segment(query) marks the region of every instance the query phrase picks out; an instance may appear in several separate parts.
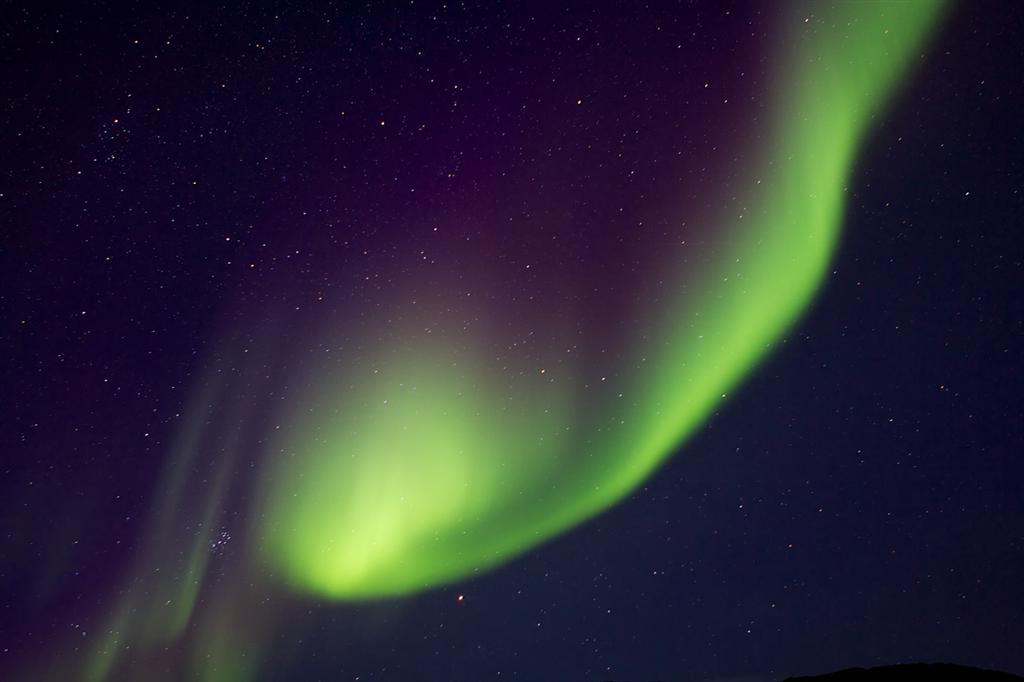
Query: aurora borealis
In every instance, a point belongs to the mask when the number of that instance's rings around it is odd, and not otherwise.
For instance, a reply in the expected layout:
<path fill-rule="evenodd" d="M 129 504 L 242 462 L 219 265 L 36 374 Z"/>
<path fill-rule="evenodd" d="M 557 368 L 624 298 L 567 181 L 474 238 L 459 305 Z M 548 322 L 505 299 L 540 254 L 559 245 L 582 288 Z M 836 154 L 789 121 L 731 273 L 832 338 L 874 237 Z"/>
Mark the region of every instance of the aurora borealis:
<path fill-rule="evenodd" d="M 949 509 L 972 466 L 919 465 L 912 454 L 977 437 L 949 435 L 957 409 L 914 427 L 936 441 L 904 448 L 896 435 L 865 456 L 888 391 L 909 393 L 888 364 L 839 392 L 820 388 L 823 368 L 871 361 L 838 351 L 868 328 L 919 329 L 915 348 L 937 348 L 920 385 L 944 392 L 966 356 L 926 324 L 871 322 L 828 298 L 837 272 L 861 272 L 841 255 L 847 231 L 870 223 L 879 145 L 924 145 L 899 114 L 940 65 L 946 24 L 967 11 L 923 0 L 902 2 L 627 8 L 351 6 L 326 10 L 208 8 L 196 13 L 129 10 L 127 20 L 11 9 L 18 40 L 8 107 L 13 160 L 2 190 L 12 224 L 37 225 L 15 249 L 12 372 L 16 408 L 3 424 L 13 455 L 6 485 L 8 612 L 32 614 L 0 665 L 18 679 L 254 681 L 292 679 L 493 679 L 501 672 L 525 679 L 559 679 L 582 665 L 581 679 L 776 677 L 809 669 L 785 643 L 794 631 L 822 632 L 823 603 L 845 614 L 875 603 L 876 571 L 908 554 L 916 563 L 884 568 L 885 575 L 936 575 L 940 498 Z M 823 456 L 799 444 L 819 427 L 783 413 L 771 390 L 810 397 L 795 414 L 845 414 L 854 437 L 836 427 L 822 437 L 844 454 Z M 976 507 L 997 519 L 990 540 L 998 546 L 1021 520 L 1010 474 L 998 470 Z M 863 656 L 934 657 L 916 638 L 883 634 L 862 616 Z M 980 585 L 1005 584 L 1021 548 L 1012 544 L 1005 566 L 971 585 L 926 592 L 924 612 L 948 594 L 991 605 Z M 953 602 L 932 619 L 986 632 L 1012 630 L 991 606 L 952 616 Z M 875 497 L 861 492 L 903 478 L 907 460 L 938 477 Z M 1018 662 L 991 636 L 973 663 L 1010 668 Z M 893 163 L 907 192 L 935 175 Z M 840 332 L 808 347 L 816 318 L 823 314 Z M 946 219 L 931 209 L 901 223 L 896 234 Z M 900 541 L 888 539 L 875 512 L 902 519 Z M 51 55 L 40 30 L 50 25 L 69 41 Z M 1000 368 L 985 385 L 1006 392 L 1017 372 Z M 37 304 L 50 296 L 60 312 L 45 328 Z M 755 603 L 759 613 L 726 627 L 720 619 Z M 774 617 L 786 622 L 755 645 L 748 639 Z M 637 621 L 630 636 L 610 624 L 613 612 Z M 978 349 L 1007 347 L 1001 326 Z M 576 572 L 548 585 L 553 563 Z M 961 274 L 948 287 L 991 286 Z M 987 432 L 1014 443 L 1019 427 Z M 618 641 L 650 654 L 643 666 Z M 852 429 L 858 414 L 871 414 L 871 428 Z M 29 265 L 35 257 L 54 274 L 45 278 Z M 785 562 L 804 550 L 805 572 Z M 851 474 L 869 458 L 879 468 Z"/>
<path fill-rule="evenodd" d="M 626 368 L 612 384 L 591 378 L 575 361 L 561 362 L 559 349 L 602 345 L 605 339 L 556 328 L 538 330 L 539 365 L 496 363 L 487 339 L 440 329 L 426 337 L 411 325 L 398 331 L 398 344 L 323 381 L 322 395 L 298 403 L 312 406 L 282 440 L 280 465 L 271 473 L 264 534 L 267 556 L 292 586 L 330 597 L 386 596 L 419 590 L 484 569 L 599 512 L 634 488 L 691 433 L 790 325 L 814 294 L 833 252 L 842 215 L 844 188 L 859 140 L 927 36 L 940 5 L 921 2 L 867 10 L 849 4 L 821 17 L 818 30 L 796 36 L 768 124 L 767 144 L 755 169 L 741 172 L 737 190 L 740 215 L 714 216 L 716 234 L 699 274 L 674 272 L 671 264 L 653 259 L 645 267 L 666 269 L 665 278 L 694 277 L 693 295 L 669 295 L 629 321 L 622 361 Z M 549 382 L 545 366 L 557 364 Z"/>

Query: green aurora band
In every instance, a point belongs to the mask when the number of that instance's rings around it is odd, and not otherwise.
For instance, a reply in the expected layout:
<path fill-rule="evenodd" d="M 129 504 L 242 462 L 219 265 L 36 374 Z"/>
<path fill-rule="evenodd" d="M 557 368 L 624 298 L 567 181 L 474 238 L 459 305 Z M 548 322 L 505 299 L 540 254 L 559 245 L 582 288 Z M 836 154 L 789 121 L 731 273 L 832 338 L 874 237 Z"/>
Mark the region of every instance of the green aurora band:
<path fill-rule="evenodd" d="M 665 263 L 667 288 L 690 293 L 655 304 L 628 323 L 629 342 L 620 375 L 592 376 L 596 369 L 562 357 L 573 340 L 569 330 L 547 329 L 543 357 L 560 359 L 541 375 L 537 366 L 498 366 L 484 339 L 441 333 L 426 336 L 416 324 L 368 337 L 393 339 L 372 358 L 355 359 L 335 373 L 315 367 L 306 394 L 293 398 L 306 409 L 293 415 L 267 415 L 214 367 L 200 384 L 166 464 L 143 544 L 96 632 L 95 646 L 68 659 L 46 656 L 23 679 L 79 679 L 101 682 L 144 667 L 148 678 L 244 682 L 257 674 L 268 634 L 287 606 L 264 607 L 275 585 L 315 598 L 354 600 L 405 595 L 479 574 L 609 508 L 638 486 L 688 438 L 789 328 L 812 300 L 837 246 L 846 188 L 858 150 L 895 88 L 905 79 L 944 11 L 943 1 L 797 5 L 782 20 L 781 54 L 765 140 L 738 194 L 738 214 L 712 216 L 718 242 L 697 275 Z M 224 522 L 228 501 L 247 481 L 234 481 L 254 443 L 267 450 L 247 458 L 260 480 L 250 502 L 247 550 L 229 564 L 231 579 L 217 584 L 208 564 L 213 530 Z M 252 354 L 228 344 L 219 359 L 240 368 L 239 377 L 263 376 L 271 347 Z M 146 664 L 170 655 L 181 659 L 176 666 Z M 212 460 L 197 453 L 219 452 Z"/>
<path fill-rule="evenodd" d="M 268 472 L 256 541 L 273 574 L 297 591 L 339 599 L 362 599 L 407 594 L 472 575 L 496 565 L 608 508 L 634 489 L 691 434 L 782 335 L 812 300 L 837 245 L 846 188 L 857 150 L 888 97 L 912 65 L 941 12 L 940 2 L 820 4 L 790 17 L 787 55 L 768 144 L 747 184 L 743 216 L 720 219 L 727 237 L 692 290 L 700 291 L 650 312 L 632 336 L 630 375 L 608 391 L 583 386 L 582 367 L 553 376 L 504 372 L 485 361 L 483 351 L 449 339 L 452 350 L 411 328 L 370 362 L 352 363 L 340 377 L 325 377 L 277 442 L 276 464 Z M 552 341 L 549 351 L 567 347 L 563 338 Z"/>

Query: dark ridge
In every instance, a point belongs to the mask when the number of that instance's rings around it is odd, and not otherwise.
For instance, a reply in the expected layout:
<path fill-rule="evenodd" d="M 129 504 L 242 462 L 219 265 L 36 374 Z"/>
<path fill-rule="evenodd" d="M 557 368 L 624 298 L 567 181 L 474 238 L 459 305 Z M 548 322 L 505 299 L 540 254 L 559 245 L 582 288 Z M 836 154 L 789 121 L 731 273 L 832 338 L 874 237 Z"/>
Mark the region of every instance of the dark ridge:
<path fill-rule="evenodd" d="M 830 682 L 882 682 L 912 680 L 972 681 L 995 682 L 1007 682 L 1024 680 L 1022 677 L 1009 673 L 946 663 L 927 664 L 923 663 L 884 666 L 866 669 L 857 667 L 820 675 L 795 677 L 786 678 L 783 682 L 825 681 Z"/>

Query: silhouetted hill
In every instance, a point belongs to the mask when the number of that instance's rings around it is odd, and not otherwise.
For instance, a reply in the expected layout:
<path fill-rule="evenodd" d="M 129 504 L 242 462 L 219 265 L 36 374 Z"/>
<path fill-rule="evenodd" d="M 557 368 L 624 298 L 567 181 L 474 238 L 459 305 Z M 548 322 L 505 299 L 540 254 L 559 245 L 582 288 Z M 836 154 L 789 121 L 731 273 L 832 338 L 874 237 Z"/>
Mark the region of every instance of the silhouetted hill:
<path fill-rule="evenodd" d="M 917 663 L 912 664 L 885 666 L 866 669 L 862 668 L 852 668 L 821 675 L 786 678 L 783 682 L 903 682 L 914 680 L 970 682 L 1011 682 L 1024 680 L 1024 678 L 1008 673 L 945 663 L 928 664 Z"/>

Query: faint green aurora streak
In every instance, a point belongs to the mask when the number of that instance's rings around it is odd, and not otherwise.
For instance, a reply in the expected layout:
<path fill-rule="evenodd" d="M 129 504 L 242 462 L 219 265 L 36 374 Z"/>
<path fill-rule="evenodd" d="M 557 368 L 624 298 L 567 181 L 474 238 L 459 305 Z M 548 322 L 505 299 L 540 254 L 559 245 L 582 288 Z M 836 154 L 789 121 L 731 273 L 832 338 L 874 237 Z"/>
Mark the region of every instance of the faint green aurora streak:
<path fill-rule="evenodd" d="M 470 575 L 501 562 L 609 507 L 642 482 L 703 420 L 782 335 L 813 298 L 836 246 L 844 205 L 844 193 L 858 147 L 892 89 L 900 82 L 941 11 L 938 2 L 841 4 L 805 22 L 793 15 L 792 46 L 775 110 L 776 130 L 755 173 L 750 174 L 746 213 L 741 225 L 722 218 L 729 240 L 702 277 L 699 296 L 658 310 L 650 333 L 634 336 L 634 371 L 621 394 L 589 410 L 581 424 L 572 391 L 546 383 L 504 378 L 477 357 L 426 347 L 411 329 L 403 345 L 381 352 L 371 373 L 352 366 L 338 388 L 325 385 L 281 442 L 282 464 L 270 472 L 261 548 L 279 576 L 295 589 L 334 598 L 366 598 L 410 593 Z"/>
<path fill-rule="evenodd" d="M 644 327 L 631 335 L 628 376 L 611 390 L 581 406 L 578 376 L 555 383 L 533 377 L 511 379 L 489 363 L 487 349 L 458 347 L 411 334 L 381 351 L 372 363 L 350 366 L 343 377 L 326 374 L 307 397 L 308 411 L 288 416 L 263 463 L 262 484 L 252 505 L 247 553 L 239 570 L 247 584 L 198 601 L 208 570 L 205 552 L 233 481 L 227 480 L 237 461 L 236 433 L 254 419 L 244 406 L 225 409 L 225 428 L 211 428 L 210 403 L 228 396 L 212 381 L 196 399 L 169 460 L 144 546 L 98 635 L 100 644 L 91 651 L 79 676 L 97 682 L 180 639 L 188 652 L 183 663 L 194 680 L 246 680 L 255 672 L 264 623 L 245 622 L 252 591 L 278 582 L 307 595 L 347 600 L 404 595 L 470 576 L 501 563 L 610 507 L 635 488 L 689 437 L 793 323 L 812 300 L 836 248 L 848 182 L 858 150 L 893 90 L 902 82 L 943 12 L 943 2 L 802 5 L 811 20 L 792 10 L 771 107 L 773 122 L 746 178 L 743 219 L 719 215 L 717 233 L 726 236 L 691 290 L 700 292 L 648 311 Z M 203 439 L 218 439 L 226 456 L 203 470 L 211 485 L 190 485 L 196 450 Z"/>

